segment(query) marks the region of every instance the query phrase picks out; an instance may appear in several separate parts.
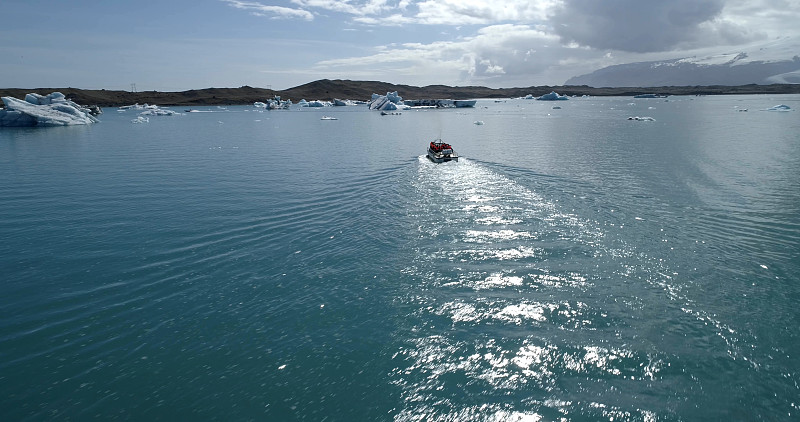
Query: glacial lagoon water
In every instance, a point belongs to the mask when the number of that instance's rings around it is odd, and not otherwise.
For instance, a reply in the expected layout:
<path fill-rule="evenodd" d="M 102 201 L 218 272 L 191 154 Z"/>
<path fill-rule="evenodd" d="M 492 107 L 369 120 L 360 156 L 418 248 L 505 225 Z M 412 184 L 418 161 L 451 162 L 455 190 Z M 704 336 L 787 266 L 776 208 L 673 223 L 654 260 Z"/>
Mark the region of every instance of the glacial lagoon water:
<path fill-rule="evenodd" d="M 800 96 L 723 96 L 656 99 L 578 98 L 556 103 L 525 100 L 479 100 L 474 109 L 419 110 L 386 117 L 361 107 L 265 111 L 246 106 L 200 107 L 201 112 L 150 118 L 150 123 L 132 124 L 136 112 L 107 109 L 94 126 L 0 130 L 0 420 L 537 421 L 620 421 L 799 420 L 800 409 Z M 423 158 L 426 143 L 438 137 L 454 145 L 462 160 L 436 165 Z M 791 106 L 791 112 L 760 111 L 778 104 Z M 652 116 L 656 121 L 627 120 L 631 116 Z"/>

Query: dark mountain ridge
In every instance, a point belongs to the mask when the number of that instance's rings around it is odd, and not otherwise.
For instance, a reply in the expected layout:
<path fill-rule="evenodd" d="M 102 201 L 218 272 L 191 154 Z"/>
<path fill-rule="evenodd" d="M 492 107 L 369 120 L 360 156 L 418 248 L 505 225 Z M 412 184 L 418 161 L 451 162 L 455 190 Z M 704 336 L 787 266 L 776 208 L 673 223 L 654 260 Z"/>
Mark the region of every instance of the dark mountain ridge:
<path fill-rule="evenodd" d="M 0 88 L 0 96 L 23 98 L 29 93 L 48 94 L 57 90 L 79 104 L 109 107 L 146 103 L 167 106 L 242 105 L 265 100 L 277 95 L 296 102 L 302 99 L 315 100 L 351 99 L 356 100 L 369 100 L 373 93 L 382 94 L 395 91 L 405 99 L 457 99 L 512 98 L 529 95 L 540 96 L 553 91 L 563 95 L 576 96 L 630 96 L 638 94 L 655 93 L 669 95 L 778 94 L 800 94 L 800 84 L 789 84 L 724 86 L 718 85 L 696 86 L 629 87 L 595 88 L 584 85 L 536 86 L 517 88 L 502 88 L 496 89 L 477 86 L 458 86 L 432 85 L 420 87 L 375 81 L 331 80 L 323 79 L 284 90 L 276 90 L 244 86 L 237 88 L 211 88 L 174 92 L 143 91 L 135 92 L 116 90 L 92 90 L 73 88 Z"/>

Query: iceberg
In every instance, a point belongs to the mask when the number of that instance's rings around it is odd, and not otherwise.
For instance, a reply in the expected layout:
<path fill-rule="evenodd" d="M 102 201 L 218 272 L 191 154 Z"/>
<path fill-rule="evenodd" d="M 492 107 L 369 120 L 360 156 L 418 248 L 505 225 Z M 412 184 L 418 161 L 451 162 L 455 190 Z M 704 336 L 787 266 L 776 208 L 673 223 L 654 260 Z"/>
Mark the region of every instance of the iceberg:
<path fill-rule="evenodd" d="M 124 112 L 128 110 L 145 110 L 141 112 L 140 111 L 139 115 L 144 116 L 167 116 L 178 115 L 182 114 L 172 110 L 161 108 L 157 105 L 150 105 L 146 103 L 144 105 L 136 104 L 124 106 L 120 106 L 117 111 L 120 112 Z M 191 109 L 186 112 L 197 112 L 197 110 L 191 110 Z"/>
<path fill-rule="evenodd" d="M 318 100 L 306 101 L 305 99 L 301 99 L 299 103 L 297 104 L 301 107 L 312 107 L 310 108 L 323 107 L 332 106 L 332 103 L 325 101 Z"/>
<path fill-rule="evenodd" d="M 46 96 L 33 93 L 27 94 L 24 101 L 13 97 L 1 97 L 6 109 L 0 109 L 0 127 L 60 126 L 89 124 L 100 121 L 92 115 L 92 111 L 65 98 L 61 92 L 54 92 Z"/>
<path fill-rule="evenodd" d="M 287 110 L 291 108 L 292 102 L 291 100 L 281 100 L 280 96 L 275 95 L 272 99 L 269 99 L 265 102 L 258 102 L 254 103 L 256 107 L 262 107 L 262 106 L 268 110 L 273 110 L 282 109 Z M 305 102 L 305 100 L 301 100 L 301 106 Z"/>
<path fill-rule="evenodd" d="M 140 116 L 165 116 L 180 115 L 180 113 L 172 110 L 159 108 L 158 106 L 150 106 L 147 110 L 139 113 Z"/>
<path fill-rule="evenodd" d="M 350 106 L 359 105 L 356 101 L 348 99 L 344 100 L 338 99 L 339 98 L 334 98 L 333 103 L 334 106 Z"/>
<path fill-rule="evenodd" d="M 786 105 L 780 104 L 782 105 L 776 105 L 767 109 L 764 110 L 766 111 L 776 111 L 785 112 L 792 111 L 792 108 Z"/>
<path fill-rule="evenodd" d="M 402 97 L 399 96 L 397 91 L 392 92 L 387 92 L 387 94 L 383 96 L 378 94 L 373 93 L 370 101 L 368 104 L 369 109 L 371 110 L 392 111 L 400 109 L 407 109 L 410 107 L 403 103 Z"/>
<path fill-rule="evenodd" d="M 651 98 L 666 98 L 669 96 L 664 94 L 650 93 L 646 93 L 648 94 L 642 94 L 634 95 L 634 98 L 640 99 Z"/>
<path fill-rule="evenodd" d="M 387 92 L 386 97 L 392 102 L 396 104 L 402 103 L 403 101 L 402 97 L 399 96 L 397 91 L 393 91 L 395 92 Z"/>
<path fill-rule="evenodd" d="M 318 107 L 325 107 L 329 105 L 328 103 L 320 100 L 313 100 L 309 102 L 308 101 L 306 107 L 313 107 L 311 108 Z"/>
<path fill-rule="evenodd" d="M 560 95 L 553 91 L 551 91 L 551 93 L 543 95 L 537 98 L 536 99 L 536 100 L 545 101 L 553 101 L 566 100 L 570 99 L 566 96 L 564 96 Z"/>
<path fill-rule="evenodd" d="M 118 107 L 118 111 L 126 111 L 131 109 L 136 110 L 143 110 L 153 108 L 158 106 L 153 106 L 149 105 L 146 103 L 142 105 L 136 103 L 132 105 L 120 106 Z"/>

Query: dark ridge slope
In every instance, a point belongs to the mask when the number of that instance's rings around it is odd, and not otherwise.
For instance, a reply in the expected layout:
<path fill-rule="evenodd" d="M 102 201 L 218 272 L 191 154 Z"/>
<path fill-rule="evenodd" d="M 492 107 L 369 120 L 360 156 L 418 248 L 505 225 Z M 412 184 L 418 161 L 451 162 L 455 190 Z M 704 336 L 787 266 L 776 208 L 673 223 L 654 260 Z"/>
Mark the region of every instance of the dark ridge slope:
<path fill-rule="evenodd" d="M 277 95 L 296 102 L 302 99 L 313 100 L 331 100 L 335 98 L 359 100 L 368 100 L 373 93 L 382 94 L 393 91 L 407 99 L 465 99 L 521 97 L 530 94 L 538 96 L 554 91 L 562 95 L 619 96 L 629 96 L 646 93 L 655 93 L 671 95 L 777 94 L 800 94 L 800 84 L 776 85 L 708 86 L 675 86 L 640 88 L 633 87 L 611 88 L 596 88 L 585 86 L 535 86 L 520 88 L 505 88 L 497 89 L 475 86 L 464 86 L 454 87 L 439 85 L 420 87 L 372 81 L 329 80 L 323 79 L 281 91 L 247 86 L 236 88 L 210 88 L 178 92 L 91 90 L 70 88 L 0 89 L 0 96 L 23 98 L 28 93 L 34 92 L 45 95 L 57 90 L 79 104 L 113 107 L 137 103 L 180 106 L 251 104 L 256 101 L 263 101 Z"/>

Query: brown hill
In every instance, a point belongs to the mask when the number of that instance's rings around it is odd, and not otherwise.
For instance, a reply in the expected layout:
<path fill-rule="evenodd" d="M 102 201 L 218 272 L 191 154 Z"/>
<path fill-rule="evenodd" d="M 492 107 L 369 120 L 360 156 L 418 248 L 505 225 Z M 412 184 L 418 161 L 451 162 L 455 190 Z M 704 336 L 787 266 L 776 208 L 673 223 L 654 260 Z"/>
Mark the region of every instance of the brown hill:
<path fill-rule="evenodd" d="M 432 85 L 420 87 L 374 81 L 329 80 L 325 79 L 312 82 L 282 91 L 244 86 L 237 88 L 211 88 L 178 92 L 90 90 L 72 88 L 0 89 L 0 96 L 23 98 L 28 93 L 34 92 L 45 95 L 57 90 L 79 104 L 113 107 L 137 103 L 180 106 L 251 104 L 256 101 L 264 101 L 276 95 L 296 102 L 301 99 L 314 100 L 331 100 L 335 98 L 359 100 L 368 100 L 373 93 L 384 94 L 395 90 L 405 99 L 466 99 L 489 98 L 511 98 L 529 95 L 539 96 L 555 91 L 562 95 L 625 96 L 647 93 L 656 93 L 670 95 L 776 94 L 800 94 L 800 85 L 777 85 L 709 86 L 636 88 L 596 88 L 585 86 L 534 86 L 523 88 L 505 88 L 497 89 L 475 86 L 452 87 L 443 85 Z"/>

